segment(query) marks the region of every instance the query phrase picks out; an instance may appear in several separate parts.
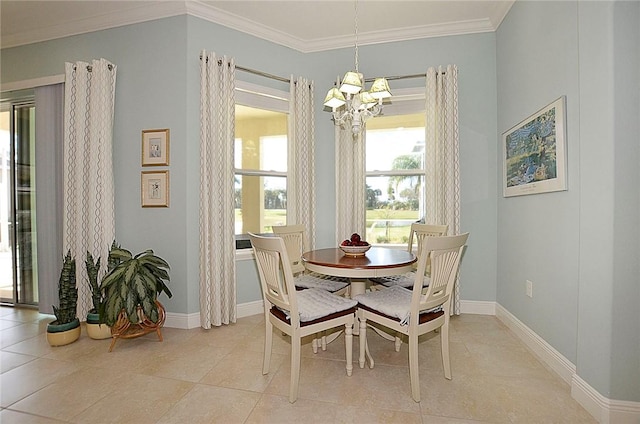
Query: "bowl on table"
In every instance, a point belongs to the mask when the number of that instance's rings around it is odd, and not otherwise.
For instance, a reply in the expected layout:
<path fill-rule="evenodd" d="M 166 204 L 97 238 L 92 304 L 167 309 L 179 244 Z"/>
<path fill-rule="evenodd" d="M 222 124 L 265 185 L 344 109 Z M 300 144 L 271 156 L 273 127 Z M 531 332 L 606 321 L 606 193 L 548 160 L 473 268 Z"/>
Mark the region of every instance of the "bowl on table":
<path fill-rule="evenodd" d="M 364 256 L 367 251 L 371 248 L 371 244 L 366 244 L 368 245 L 360 246 L 346 246 L 340 245 L 339 248 L 343 251 L 346 256 L 357 257 Z"/>

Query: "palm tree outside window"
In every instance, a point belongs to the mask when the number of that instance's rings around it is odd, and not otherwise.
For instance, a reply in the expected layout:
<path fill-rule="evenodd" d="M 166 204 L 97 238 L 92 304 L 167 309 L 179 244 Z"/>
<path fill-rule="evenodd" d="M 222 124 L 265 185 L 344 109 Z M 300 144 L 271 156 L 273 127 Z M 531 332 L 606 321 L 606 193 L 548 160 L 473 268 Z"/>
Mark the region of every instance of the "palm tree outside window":
<path fill-rule="evenodd" d="M 425 205 L 424 185 L 425 165 L 425 113 L 419 113 L 377 117 L 367 122 L 366 139 L 366 239 L 373 244 L 406 246 L 411 223 L 418 221 L 424 217 Z"/>

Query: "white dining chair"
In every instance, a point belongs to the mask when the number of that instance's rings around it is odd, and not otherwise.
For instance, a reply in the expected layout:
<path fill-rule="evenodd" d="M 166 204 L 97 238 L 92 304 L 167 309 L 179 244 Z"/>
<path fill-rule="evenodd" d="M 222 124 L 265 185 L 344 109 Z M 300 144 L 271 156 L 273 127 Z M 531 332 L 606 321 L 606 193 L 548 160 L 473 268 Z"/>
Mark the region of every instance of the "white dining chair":
<path fill-rule="evenodd" d="M 448 229 L 448 225 L 432 224 L 412 223 L 409 236 L 407 248 L 407 252 L 413 252 L 414 239 L 416 243 L 416 256 L 420 255 L 426 237 L 443 236 L 447 234 Z M 395 275 L 384 277 L 373 278 L 371 281 L 373 283 L 372 290 L 379 290 L 382 286 L 387 287 L 398 286 L 408 288 L 412 288 L 416 277 L 417 265 L 417 261 L 414 265 L 414 270 L 404 274 Z M 430 271 L 430 263 L 428 258 L 423 279 L 423 289 L 429 285 Z M 397 334 L 394 338 L 395 351 L 399 352 L 402 344 L 402 338 Z"/>
<path fill-rule="evenodd" d="M 309 244 L 304 225 L 300 224 L 292 224 L 281 226 L 272 226 L 273 233 L 283 238 L 289 257 L 296 287 L 299 290 L 311 288 L 319 288 L 341 296 L 349 296 L 350 282 L 347 278 L 326 275 L 306 270 L 302 258 L 302 254 L 309 249 Z M 319 348 L 326 352 L 328 342 L 326 334 L 319 334 L 312 342 L 313 353 L 317 353 Z"/>
<path fill-rule="evenodd" d="M 294 225 L 276 226 L 272 226 L 273 233 L 283 238 L 291 264 L 295 284 L 298 289 L 317 288 L 326 290 L 338 295 L 348 295 L 350 284 L 348 278 L 331 276 L 307 271 L 302 260 L 302 254 L 306 251 L 310 250 L 309 244 L 304 225 L 300 224 L 292 224 Z"/>
<path fill-rule="evenodd" d="M 448 230 L 448 225 L 430 224 L 412 223 L 411 225 L 407 248 L 408 252 L 413 252 L 414 240 L 416 245 L 416 256 L 420 255 L 424 243 L 425 237 L 440 236 L 446 235 Z M 389 287 L 396 285 L 407 288 L 413 287 L 415 276 L 415 269 L 418 269 L 416 264 L 413 271 L 403 274 L 371 279 L 373 284 Z M 427 264 L 423 286 L 428 286 L 429 263 Z"/>
<path fill-rule="evenodd" d="M 263 374 L 269 374 L 273 332 L 274 327 L 291 337 L 291 374 L 289 400 L 292 404 L 297 399 L 300 373 L 301 340 L 305 336 L 344 326 L 345 339 L 346 371 L 349 377 L 352 373 L 352 343 L 356 301 L 339 296 L 322 289 L 312 288 L 300 291 L 296 289 L 290 263 L 284 241 L 279 237 L 263 237 L 249 233 L 260 279 L 264 302 L 265 336 L 263 363 Z"/>
<path fill-rule="evenodd" d="M 418 359 L 418 336 L 440 328 L 441 350 L 445 378 L 451 379 L 451 368 L 449 352 L 449 322 L 451 310 L 451 296 L 458 273 L 462 255 L 469 233 L 459 235 L 432 237 L 425 238 L 423 247 L 418 259 L 418 267 L 412 290 L 396 286 L 355 296 L 358 303 L 358 309 L 360 345 L 359 364 L 362 369 L 368 358 L 370 368 L 374 368 L 374 361 L 369 352 L 367 342 L 367 321 L 372 321 L 408 337 L 409 353 L 409 367 L 412 397 L 416 402 L 420 402 L 420 393 Z M 423 277 L 429 259 L 431 264 L 431 274 L 430 283 L 426 291 L 423 291 Z"/>

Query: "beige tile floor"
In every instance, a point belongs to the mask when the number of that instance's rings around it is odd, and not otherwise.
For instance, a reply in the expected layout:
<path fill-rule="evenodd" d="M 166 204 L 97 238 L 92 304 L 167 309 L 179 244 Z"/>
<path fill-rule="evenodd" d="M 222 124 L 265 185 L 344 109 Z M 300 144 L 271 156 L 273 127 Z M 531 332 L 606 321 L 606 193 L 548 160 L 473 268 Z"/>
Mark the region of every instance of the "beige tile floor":
<path fill-rule="evenodd" d="M 396 354 L 392 344 L 370 330 L 369 344 L 376 363 L 374 369 L 359 369 L 356 360 L 352 377 L 346 377 L 344 358 L 344 337 L 340 337 L 325 350 L 313 355 L 310 340 L 303 346 L 299 398 L 295 404 L 288 403 L 289 365 L 289 344 L 283 336 L 275 334 L 270 374 L 262 376 L 263 318 L 259 315 L 239 319 L 237 324 L 210 330 L 163 328 L 164 341 L 159 343 L 153 334 L 136 339 L 118 341 L 113 353 L 108 353 L 109 340 L 91 340 L 84 333 L 76 343 L 61 347 L 50 348 L 44 334 L 46 325 L 53 317 L 29 310 L 0 307 L 0 420 L 2 424 L 27 423 L 294 423 L 591 423 L 596 421 L 570 396 L 570 387 L 537 360 L 509 330 L 493 316 L 465 315 L 451 318 L 452 381 L 443 378 L 438 333 L 422 336 L 419 352 L 422 402 L 416 404 L 410 397 L 407 344 Z M 357 358 L 358 343 L 355 337 L 353 356 Z"/>

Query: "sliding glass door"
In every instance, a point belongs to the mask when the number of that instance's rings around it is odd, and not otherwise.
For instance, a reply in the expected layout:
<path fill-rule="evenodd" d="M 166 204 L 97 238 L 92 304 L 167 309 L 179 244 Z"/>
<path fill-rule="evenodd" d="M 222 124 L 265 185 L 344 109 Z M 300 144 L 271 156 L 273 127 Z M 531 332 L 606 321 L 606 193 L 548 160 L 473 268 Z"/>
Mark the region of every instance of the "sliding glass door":
<path fill-rule="evenodd" d="M 3 102 L 0 112 L 0 302 L 14 304 L 38 305 L 36 244 L 35 195 L 35 104 L 31 101 Z"/>

